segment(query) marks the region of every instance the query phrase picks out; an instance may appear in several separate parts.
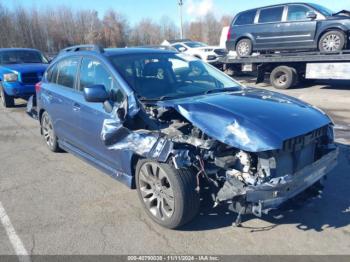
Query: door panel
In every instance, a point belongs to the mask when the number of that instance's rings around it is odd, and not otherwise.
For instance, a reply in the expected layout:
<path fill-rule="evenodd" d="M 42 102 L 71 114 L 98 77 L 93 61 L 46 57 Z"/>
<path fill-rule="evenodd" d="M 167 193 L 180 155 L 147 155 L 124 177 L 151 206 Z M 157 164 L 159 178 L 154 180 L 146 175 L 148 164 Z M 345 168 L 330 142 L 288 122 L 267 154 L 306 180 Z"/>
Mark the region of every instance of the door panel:
<path fill-rule="evenodd" d="M 81 63 L 79 85 L 77 86 L 79 95 L 74 100 L 80 105 L 79 116 L 79 135 L 82 140 L 82 142 L 79 148 L 86 153 L 87 153 L 97 160 L 110 167 L 119 171 L 123 172 L 122 166 L 122 159 L 126 159 L 129 154 L 123 151 L 109 150 L 104 144 L 101 138 L 101 133 L 104 121 L 106 119 L 113 117 L 111 113 L 107 113 L 103 107 L 103 103 L 93 103 L 85 101 L 83 94 L 83 88 L 86 87 L 96 85 L 104 85 L 107 91 L 123 100 L 123 96 L 118 96 L 118 89 L 115 81 L 106 67 L 101 62 L 96 59 L 90 58 L 84 58 Z"/>
<path fill-rule="evenodd" d="M 52 118 L 55 131 L 60 140 L 66 141 L 78 147 L 79 143 L 79 136 L 77 136 L 77 124 L 79 120 L 79 112 L 73 110 L 73 106 L 77 95 L 75 90 L 68 88 L 55 84 L 50 84 L 50 88 L 46 88 L 45 93 L 47 93 L 47 96 L 51 97 L 49 106 L 47 108 L 48 112 Z"/>
<path fill-rule="evenodd" d="M 56 134 L 60 139 L 76 145 L 79 141 L 79 137 L 76 136 L 77 128 L 77 123 L 79 116 L 73 106 L 76 95 L 75 86 L 75 81 L 81 57 L 75 56 L 69 58 L 63 59 L 57 62 L 49 72 L 48 83 L 43 84 L 42 94 L 47 104 L 46 109 L 51 117 L 53 122 L 54 127 Z"/>
<path fill-rule="evenodd" d="M 288 5 L 287 9 L 286 22 L 281 24 L 281 28 L 283 32 L 282 37 L 284 37 L 285 41 L 293 46 L 298 47 L 302 47 L 313 46 L 317 24 L 318 21 L 307 18 L 307 13 L 313 10 L 305 5 L 295 4 L 291 4 L 293 5 Z"/>
<path fill-rule="evenodd" d="M 262 24 L 258 24 L 258 32 L 256 36 L 257 46 L 264 49 L 280 49 L 287 48 L 285 49 L 298 48 L 311 48 L 315 46 L 314 38 L 317 24 L 317 20 L 306 19 L 306 13 L 311 10 L 311 9 L 303 5 L 291 5 L 285 7 L 282 22 L 270 22 Z M 263 10 L 261 10 L 259 14 L 259 20 L 263 11 Z M 267 10 L 264 16 L 268 15 Z"/>
<path fill-rule="evenodd" d="M 281 35 L 283 34 L 283 30 L 281 28 L 281 24 L 285 8 L 285 6 L 278 6 L 274 7 L 261 9 L 258 12 L 256 28 L 254 34 L 256 41 L 256 46 L 260 48 L 265 48 L 274 47 L 271 45 L 277 42 L 281 42 Z"/>
<path fill-rule="evenodd" d="M 101 138 L 101 133 L 103 125 L 105 119 L 111 118 L 112 116 L 104 110 L 102 103 L 90 103 L 85 101 L 81 94 L 81 99 L 79 102 L 81 105 L 80 118 L 79 122 L 80 130 L 80 135 L 84 143 L 82 145 L 80 149 L 92 156 L 99 161 L 119 171 L 122 171 L 122 166 L 121 162 L 123 158 L 124 152 L 120 151 L 113 150 L 109 150 L 104 144 Z"/>

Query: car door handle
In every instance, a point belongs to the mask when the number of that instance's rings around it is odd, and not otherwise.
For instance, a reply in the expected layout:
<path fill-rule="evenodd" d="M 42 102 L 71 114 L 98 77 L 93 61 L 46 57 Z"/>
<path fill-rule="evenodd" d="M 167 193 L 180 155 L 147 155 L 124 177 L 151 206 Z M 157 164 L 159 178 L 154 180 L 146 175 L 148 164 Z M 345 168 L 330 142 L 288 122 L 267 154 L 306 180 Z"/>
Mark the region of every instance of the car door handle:
<path fill-rule="evenodd" d="M 80 111 L 81 108 L 80 104 L 76 103 L 74 103 L 73 106 L 73 111 Z"/>

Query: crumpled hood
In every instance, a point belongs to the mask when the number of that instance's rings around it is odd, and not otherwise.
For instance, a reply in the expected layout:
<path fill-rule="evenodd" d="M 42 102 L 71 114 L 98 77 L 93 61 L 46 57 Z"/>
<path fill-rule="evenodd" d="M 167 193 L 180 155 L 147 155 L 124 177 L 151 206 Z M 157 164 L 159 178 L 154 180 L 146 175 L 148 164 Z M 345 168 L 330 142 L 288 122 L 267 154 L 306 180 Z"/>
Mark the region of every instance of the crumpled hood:
<path fill-rule="evenodd" d="M 29 64 L 10 64 L 2 65 L 2 67 L 10 71 L 15 72 L 13 71 L 20 73 L 35 72 L 39 72 L 41 73 L 45 71 L 48 66 L 48 64 L 35 63 L 31 63 Z"/>
<path fill-rule="evenodd" d="M 331 123 L 330 118 L 318 109 L 299 100 L 294 98 L 273 92 L 250 88 L 247 88 L 237 92 L 220 93 L 202 96 L 158 102 L 158 106 L 171 107 L 175 109 L 195 126 L 199 128 L 209 136 L 231 146 L 250 152 L 256 152 L 283 148 L 283 142 L 287 139 L 306 134 L 318 128 L 322 127 Z"/>
<path fill-rule="evenodd" d="M 333 14 L 333 16 L 340 16 L 343 17 L 341 16 L 349 17 L 350 15 L 350 11 L 346 10 L 342 10 L 338 12 Z"/>

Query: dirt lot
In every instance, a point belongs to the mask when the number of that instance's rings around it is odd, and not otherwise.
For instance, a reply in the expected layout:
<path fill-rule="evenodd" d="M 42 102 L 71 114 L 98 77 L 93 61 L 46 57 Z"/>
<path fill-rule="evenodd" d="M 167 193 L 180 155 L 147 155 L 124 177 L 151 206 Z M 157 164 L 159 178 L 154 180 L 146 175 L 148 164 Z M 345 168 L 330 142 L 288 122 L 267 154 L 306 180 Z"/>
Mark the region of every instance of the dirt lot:
<path fill-rule="evenodd" d="M 337 141 L 341 147 L 339 165 L 328 178 L 323 194 L 309 199 L 302 197 L 291 203 L 281 210 L 263 218 L 247 217 L 241 229 L 230 226 L 236 216 L 219 207 L 215 209 L 203 204 L 200 215 L 191 223 L 180 230 L 175 231 L 164 229 L 150 221 L 142 209 L 135 191 L 130 190 L 72 155 L 67 153 L 53 154 L 47 150 L 39 134 L 38 123 L 27 116 L 23 105 L 13 109 L 0 108 L 0 206 L 3 214 L 10 219 L 14 230 L 11 234 L 12 240 L 5 233 L 9 228 L 0 224 L 0 254 L 14 254 L 14 245 L 22 243 L 22 247 L 30 254 L 350 254 L 350 89 L 350 83 L 335 83 L 331 86 L 320 84 L 307 88 L 300 88 L 282 92 L 314 104 L 329 113 L 336 123 Z M 239 80 L 246 83 L 252 83 L 250 76 Z M 265 85 L 259 87 L 274 90 Z"/>

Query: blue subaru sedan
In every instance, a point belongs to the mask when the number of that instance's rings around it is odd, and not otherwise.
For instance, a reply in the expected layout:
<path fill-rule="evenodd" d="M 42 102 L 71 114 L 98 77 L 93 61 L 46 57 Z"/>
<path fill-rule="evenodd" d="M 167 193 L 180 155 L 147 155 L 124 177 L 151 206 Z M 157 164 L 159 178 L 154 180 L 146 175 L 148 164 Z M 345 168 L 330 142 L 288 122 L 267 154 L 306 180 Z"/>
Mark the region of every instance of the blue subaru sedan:
<path fill-rule="evenodd" d="M 50 65 L 37 88 L 37 108 L 43 138 L 49 149 L 55 152 L 61 149 L 72 153 L 132 188 L 136 188 L 145 211 L 156 223 L 169 228 L 176 228 L 192 220 L 199 211 L 201 192 L 210 190 L 214 206 L 227 203 L 230 210 L 237 213 L 236 225 L 240 225 L 241 214 L 253 214 L 259 217 L 317 183 L 336 165 L 338 151 L 334 141 L 332 121 L 324 112 L 299 100 L 273 92 L 244 87 L 217 69 L 198 59 L 172 51 L 141 48 L 106 49 L 96 46 L 76 46 L 64 49 Z"/>
<path fill-rule="evenodd" d="M 48 65 L 48 61 L 40 51 L 35 49 L 15 48 L 0 48 L 0 85 L 1 99 L 3 106 L 8 107 L 14 106 L 15 98 L 27 98 L 35 93 L 35 84 L 39 82 Z"/>

